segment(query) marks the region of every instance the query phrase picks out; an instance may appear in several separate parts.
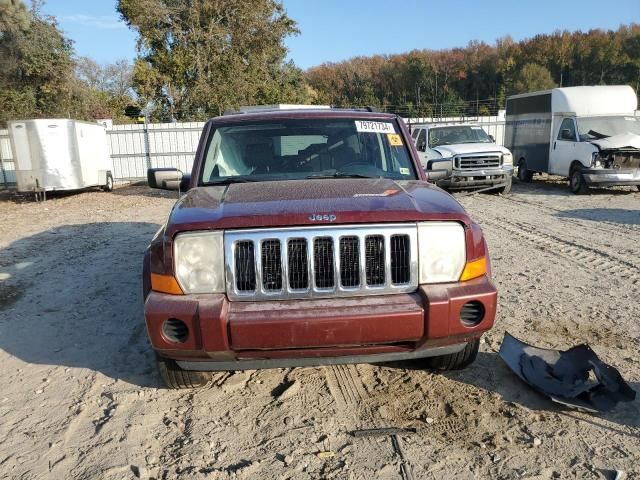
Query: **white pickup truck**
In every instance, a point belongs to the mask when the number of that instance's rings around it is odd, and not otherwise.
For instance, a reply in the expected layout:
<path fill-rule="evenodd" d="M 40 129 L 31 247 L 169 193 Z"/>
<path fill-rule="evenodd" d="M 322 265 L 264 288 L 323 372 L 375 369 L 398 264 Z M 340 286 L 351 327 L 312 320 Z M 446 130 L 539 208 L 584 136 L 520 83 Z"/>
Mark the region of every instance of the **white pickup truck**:
<path fill-rule="evenodd" d="M 412 125 L 412 137 L 417 149 L 420 153 L 422 165 L 428 176 L 433 177 L 438 185 L 449 190 L 472 189 L 489 189 L 494 186 L 497 193 L 508 193 L 511 188 L 513 169 L 513 160 L 510 150 L 495 144 L 494 140 L 479 125 L 471 124 L 432 123 Z"/>

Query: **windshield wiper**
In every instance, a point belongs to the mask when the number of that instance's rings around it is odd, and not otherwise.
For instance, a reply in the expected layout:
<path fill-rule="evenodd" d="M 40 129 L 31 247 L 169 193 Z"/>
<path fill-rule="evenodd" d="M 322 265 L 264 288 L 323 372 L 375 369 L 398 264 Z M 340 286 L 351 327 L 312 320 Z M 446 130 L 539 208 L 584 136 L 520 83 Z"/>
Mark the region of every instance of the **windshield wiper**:
<path fill-rule="evenodd" d="M 333 173 L 323 174 L 316 174 L 310 175 L 305 178 L 310 179 L 317 179 L 338 178 L 381 178 L 379 177 L 375 177 L 354 173 L 341 172 L 337 171 Z"/>
<path fill-rule="evenodd" d="M 248 176 L 235 176 L 233 177 L 222 178 L 218 180 L 206 182 L 205 185 L 226 185 L 240 183 L 258 182 L 263 181 L 254 177 Z"/>

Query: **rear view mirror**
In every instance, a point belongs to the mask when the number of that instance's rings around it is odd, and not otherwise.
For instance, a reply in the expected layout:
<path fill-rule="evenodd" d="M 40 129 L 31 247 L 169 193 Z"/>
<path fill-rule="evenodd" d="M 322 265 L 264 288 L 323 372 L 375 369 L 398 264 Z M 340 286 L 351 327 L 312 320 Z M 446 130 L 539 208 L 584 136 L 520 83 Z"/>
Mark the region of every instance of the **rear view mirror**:
<path fill-rule="evenodd" d="M 147 177 L 149 188 L 168 190 L 187 190 L 181 187 L 183 187 L 185 183 L 183 181 L 186 176 L 179 170 L 175 168 L 153 168 L 147 170 Z"/>

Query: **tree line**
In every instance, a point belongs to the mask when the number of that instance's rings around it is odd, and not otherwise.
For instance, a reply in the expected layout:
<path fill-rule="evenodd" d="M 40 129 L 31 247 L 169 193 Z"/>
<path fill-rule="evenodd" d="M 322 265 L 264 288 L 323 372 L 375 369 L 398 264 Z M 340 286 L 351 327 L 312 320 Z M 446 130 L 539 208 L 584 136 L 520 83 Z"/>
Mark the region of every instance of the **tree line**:
<path fill-rule="evenodd" d="M 125 106 L 136 104 L 154 121 L 184 121 L 203 120 L 243 105 L 285 103 L 329 104 L 342 107 L 372 106 L 410 116 L 495 114 L 510 94 L 561 86 L 607 84 L 630 84 L 638 91 L 640 80 L 640 24 L 623 25 L 615 31 L 591 30 L 587 32 L 560 31 L 519 41 L 505 36 L 493 45 L 475 41 L 462 48 L 443 50 L 414 50 L 405 54 L 358 57 L 338 63 L 326 63 L 303 72 L 288 58 L 284 41 L 288 36 L 299 34 L 295 21 L 288 17 L 279 0 L 119 0 L 116 7 L 123 20 L 138 34 L 137 57 L 132 65 L 125 59 L 106 66 L 76 55 L 71 41 L 61 31 L 54 17 L 43 14 L 43 0 L 31 0 L 30 8 L 21 0 L 0 0 L 0 126 L 15 118 L 62 117 L 91 120 L 110 117 L 116 122 L 133 121 L 124 117 Z"/>
<path fill-rule="evenodd" d="M 631 24 L 612 31 L 594 29 L 587 32 L 556 31 L 552 34 L 543 34 L 516 42 L 510 37 L 501 38 L 493 45 L 476 41 L 470 42 L 466 47 L 437 51 L 424 49 L 397 55 L 380 55 L 353 58 L 339 63 L 328 63 L 309 69 L 304 76 L 315 93 L 315 101 L 341 106 L 370 105 L 408 115 L 429 116 L 434 115 L 481 114 L 495 114 L 498 108 L 503 108 L 508 95 L 563 86 L 614 84 L 630 84 L 638 92 L 640 81 L 640 24 Z"/>

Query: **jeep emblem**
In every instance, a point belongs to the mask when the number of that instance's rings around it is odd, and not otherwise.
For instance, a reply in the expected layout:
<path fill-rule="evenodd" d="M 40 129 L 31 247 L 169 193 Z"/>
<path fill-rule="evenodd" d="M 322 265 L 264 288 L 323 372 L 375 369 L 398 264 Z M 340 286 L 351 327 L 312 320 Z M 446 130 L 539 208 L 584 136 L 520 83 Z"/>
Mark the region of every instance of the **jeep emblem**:
<path fill-rule="evenodd" d="M 313 222 L 334 222 L 337 218 L 335 214 L 313 214 L 309 216 L 309 220 Z"/>

